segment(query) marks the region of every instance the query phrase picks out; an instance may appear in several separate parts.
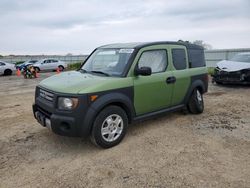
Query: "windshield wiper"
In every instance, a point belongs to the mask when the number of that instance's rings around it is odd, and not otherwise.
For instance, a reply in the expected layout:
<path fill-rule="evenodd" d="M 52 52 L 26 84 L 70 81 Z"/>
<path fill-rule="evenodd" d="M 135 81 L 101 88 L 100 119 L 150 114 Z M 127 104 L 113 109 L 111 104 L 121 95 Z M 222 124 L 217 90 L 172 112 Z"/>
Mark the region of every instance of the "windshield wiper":
<path fill-rule="evenodd" d="M 102 74 L 106 76 L 110 76 L 108 73 L 100 71 L 99 71 L 94 70 L 89 72 L 93 73 L 97 73 Z"/>
<path fill-rule="evenodd" d="M 84 69 L 79 69 L 78 71 L 82 73 L 88 73 L 88 71 Z"/>

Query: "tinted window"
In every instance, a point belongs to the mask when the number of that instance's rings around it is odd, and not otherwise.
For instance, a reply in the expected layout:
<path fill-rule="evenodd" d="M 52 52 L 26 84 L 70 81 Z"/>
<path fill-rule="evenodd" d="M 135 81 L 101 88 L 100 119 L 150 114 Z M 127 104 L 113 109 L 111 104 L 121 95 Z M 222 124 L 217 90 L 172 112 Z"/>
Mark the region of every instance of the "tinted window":
<path fill-rule="evenodd" d="M 151 51 L 147 51 L 143 52 L 139 60 L 138 65 L 139 68 L 144 67 L 150 67 L 152 69 L 152 73 L 161 72 L 165 71 L 167 67 L 167 57 L 166 50 L 153 50 Z"/>
<path fill-rule="evenodd" d="M 181 70 L 186 69 L 186 54 L 184 49 L 172 49 L 172 57 L 174 66 L 176 70 Z"/>
<path fill-rule="evenodd" d="M 190 68 L 201 67 L 205 66 L 206 64 L 205 65 L 204 51 L 199 49 L 188 49 L 188 53 L 189 63 Z"/>

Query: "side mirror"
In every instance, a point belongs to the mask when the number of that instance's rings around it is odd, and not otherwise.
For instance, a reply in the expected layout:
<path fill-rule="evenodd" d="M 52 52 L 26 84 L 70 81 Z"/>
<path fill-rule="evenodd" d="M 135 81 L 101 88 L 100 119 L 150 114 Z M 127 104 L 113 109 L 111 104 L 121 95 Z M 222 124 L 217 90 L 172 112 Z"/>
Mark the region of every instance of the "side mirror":
<path fill-rule="evenodd" d="M 144 76 L 148 76 L 152 74 L 152 71 L 150 67 L 142 67 L 140 68 L 136 68 L 134 73 L 135 73 L 136 76 L 140 75 Z"/>

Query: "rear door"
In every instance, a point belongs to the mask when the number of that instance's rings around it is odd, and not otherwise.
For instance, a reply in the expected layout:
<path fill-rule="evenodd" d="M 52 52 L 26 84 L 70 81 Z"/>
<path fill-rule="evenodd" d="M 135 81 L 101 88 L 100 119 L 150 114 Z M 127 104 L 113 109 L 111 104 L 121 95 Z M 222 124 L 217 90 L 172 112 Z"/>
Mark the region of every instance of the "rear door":
<path fill-rule="evenodd" d="M 175 79 L 176 80 L 174 84 L 172 102 L 172 106 L 178 105 L 183 103 L 185 97 L 187 92 L 190 85 L 191 79 L 189 74 L 188 63 L 187 51 L 185 46 L 175 46 L 171 48 L 171 54 L 173 69 L 173 75 Z"/>
<path fill-rule="evenodd" d="M 150 67 L 152 70 L 152 74 L 149 76 L 143 76 L 139 75 L 134 77 L 134 104 L 136 112 L 136 115 L 140 115 L 152 112 L 169 107 L 171 105 L 171 101 L 173 86 L 171 83 L 167 83 L 167 79 L 172 77 L 172 73 L 169 69 L 169 61 L 168 50 L 162 44 L 152 48 L 148 47 L 143 49 L 139 51 L 135 59 L 136 63 L 136 66 L 141 67 Z"/>
<path fill-rule="evenodd" d="M 52 59 L 51 62 L 51 69 L 56 70 L 58 66 L 58 62 L 59 64 L 58 60 L 56 60 Z"/>

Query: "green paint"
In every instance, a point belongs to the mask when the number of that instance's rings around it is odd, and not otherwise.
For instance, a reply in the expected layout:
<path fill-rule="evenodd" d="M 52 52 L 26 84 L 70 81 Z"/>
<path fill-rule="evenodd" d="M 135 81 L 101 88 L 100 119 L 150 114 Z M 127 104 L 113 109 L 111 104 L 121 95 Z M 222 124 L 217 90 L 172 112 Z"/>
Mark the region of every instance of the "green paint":
<path fill-rule="evenodd" d="M 183 100 L 190 86 L 191 80 L 191 76 L 207 73 L 206 67 L 195 68 L 182 70 L 175 70 L 174 66 L 173 66 L 171 50 L 173 48 L 183 48 L 186 52 L 186 64 L 188 68 L 188 60 L 186 47 L 181 45 L 173 45 L 168 44 L 164 45 L 154 45 L 140 49 L 135 58 L 126 77 L 110 77 L 95 75 L 93 74 L 81 73 L 77 71 L 66 72 L 48 78 L 42 81 L 40 85 L 55 92 L 73 94 L 78 94 L 91 93 L 134 86 L 134 105 L 137 115 L 143 114 L 180 104 Z M 166 71 L 159 73 L 154 73 L 149 76 L 135 76 L 134 71 L 140 57 L 143 52 L 149 50 L 155 50 L 157 49 L 163 49 L 167 50 L 168 65 Z M 177 81 L 173 84 L 167 84 L 166 79 L 171 76 L 175 76 Z M 138 43 L 131 43 L 121 46 L 131 48 Z M 119 47 L 119 44 L 115 44 L 110 46 L 104 46 L 102 48 Z"/>
<path fill-rule="evenodd" d="M 65 72 L 48 78 L 42 81 L 39 85 L 40 85 L 50 90 L 57 92 L 73 94 L 79 94 L 90 93 L 114 89 L 127 87 L 132 86 L 132 80 L 133 79 L 129 78 L 110 77 L 93 75 L 94 74 L 81 73 L 77 71 L 71 71 L 69 72 Z"/>

